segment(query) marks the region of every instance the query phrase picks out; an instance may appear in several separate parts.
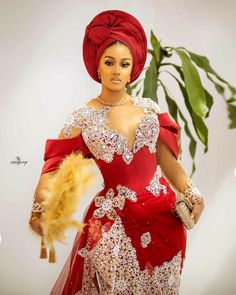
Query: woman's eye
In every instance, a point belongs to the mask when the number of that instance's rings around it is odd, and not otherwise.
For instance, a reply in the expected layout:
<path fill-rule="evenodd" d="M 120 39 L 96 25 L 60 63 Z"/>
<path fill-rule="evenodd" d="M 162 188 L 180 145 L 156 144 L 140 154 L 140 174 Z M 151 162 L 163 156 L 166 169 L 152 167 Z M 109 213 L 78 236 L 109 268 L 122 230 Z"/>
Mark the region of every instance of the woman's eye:
<path fill-rule="evenodd" d="M 111 61 L 105 61 L 105 64 L 110 66 L 111 65 L 114 63 Z M 124 63 L 123 62 L 122 67 L 127 67 L 131 64 L 127 63 Z"/>
<path fill-rule="evenodd" d="M 104 63 L 109 65 L 113 63 L 110 61 L 104 61 L 106 62 Z"/>
<path fill-rule="evenodd" d="M 131 64 L 128 63 L 125 63 L 121 66 L 127 67 Z"/>

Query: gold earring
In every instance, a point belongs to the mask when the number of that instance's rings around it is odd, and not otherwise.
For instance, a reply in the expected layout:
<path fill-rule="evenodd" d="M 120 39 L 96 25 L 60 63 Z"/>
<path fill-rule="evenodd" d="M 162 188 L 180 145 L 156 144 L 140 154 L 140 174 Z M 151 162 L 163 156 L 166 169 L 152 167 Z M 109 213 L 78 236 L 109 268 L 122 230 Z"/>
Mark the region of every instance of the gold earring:
<path fill-rule="evenodd" d="M 98 76 L 98 78 L 101 80 L 100 72 L 98 71 L 97 70 Z"/>

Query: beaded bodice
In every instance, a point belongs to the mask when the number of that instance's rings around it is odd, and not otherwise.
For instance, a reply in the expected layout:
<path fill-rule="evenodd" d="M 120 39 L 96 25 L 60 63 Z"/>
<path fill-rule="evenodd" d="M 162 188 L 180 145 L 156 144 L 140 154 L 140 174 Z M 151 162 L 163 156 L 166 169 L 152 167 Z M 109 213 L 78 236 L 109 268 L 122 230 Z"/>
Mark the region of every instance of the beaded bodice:
<path fill-rule="evenodd" d="M 73 113 L 69 115 L 65 123 L 64 132 L 65 137 L 69 137 L 71 134 L 72 127 L 81 128 L 84 141 L 96 159 L 101 159 L 108 163 L 112 162 L 115 154 L 121 155 L 125 163 L 128 165 L 132 162 L 135 153 L 145 146 L 149 149 L 150 153 L 156 153 L 156 144 L 159 132 L 159 124 L 157 114 L 160 113 L 160 108 L 157 103 L 149 98 L 145 98 L 131 97 L 131 100 L 134 105 L 142 109 L 145 114 L 141 119 L 135 130 L 135 139 L 131 148 L 129 146 L 127 137 L 118 130 L 109 128 L 108 126 L 110 122 L 108 116 L 111 111 L 112 107 L 106 106 L 100 109 L 96 109 L 84 104 L 77 109 L 73 111 Z"/>

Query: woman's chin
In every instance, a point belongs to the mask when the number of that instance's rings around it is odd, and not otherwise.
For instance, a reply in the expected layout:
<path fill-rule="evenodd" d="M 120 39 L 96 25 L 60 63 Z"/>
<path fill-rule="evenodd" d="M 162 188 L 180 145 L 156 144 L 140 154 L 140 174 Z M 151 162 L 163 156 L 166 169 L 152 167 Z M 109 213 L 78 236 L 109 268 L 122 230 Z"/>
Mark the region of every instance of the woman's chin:
<path fill-rule="evenodd" d="M 117 84 L 113 83 L 106 86 L 109 90 L 115 90 L 115 91 L 124 89 L 125 87 L 125 85 L 121 84 L 123 83 Z"/>

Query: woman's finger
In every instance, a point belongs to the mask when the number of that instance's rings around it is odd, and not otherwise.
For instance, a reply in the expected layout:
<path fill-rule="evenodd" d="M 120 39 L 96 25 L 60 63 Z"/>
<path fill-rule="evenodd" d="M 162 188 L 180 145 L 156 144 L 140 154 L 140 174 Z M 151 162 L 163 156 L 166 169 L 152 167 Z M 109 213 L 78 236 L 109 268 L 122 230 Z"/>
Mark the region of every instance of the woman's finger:
<path fill-rule="evenodd" d="M 32 228 L 35 232 L 41 236 L 42 236 L 43 232 L 42 234 L 42 229 L 40 224 L 40 220 L 34 220 L 31 225 Z"/>
<path fill-rule="evenodd" d="M 191 213 L 191 216 L 194 220 L 195 225 L 198 222 L 204 208 L 204 201 L 200 202 L 202 203 L 196 204 L 195 204 Z"/>

